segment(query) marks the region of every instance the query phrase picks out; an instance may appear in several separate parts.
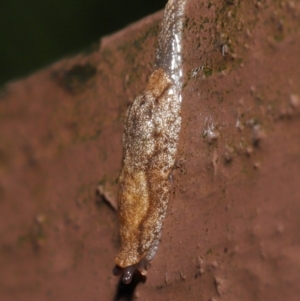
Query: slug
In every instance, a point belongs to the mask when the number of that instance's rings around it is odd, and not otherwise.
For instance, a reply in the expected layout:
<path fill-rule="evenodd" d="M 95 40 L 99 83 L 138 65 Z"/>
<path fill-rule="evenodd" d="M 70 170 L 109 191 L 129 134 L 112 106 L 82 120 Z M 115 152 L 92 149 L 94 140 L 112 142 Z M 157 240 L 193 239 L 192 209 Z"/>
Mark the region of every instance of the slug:
<path fill-rule="evenodd" d="M 182 56 L 182 33 L 184 17 L 184 8 L 186 0 L 169 0 L 165 9 L 158 41 L 156 69 L 152 74 L 143 93 L 135 98 L 134 102 L 128 109 L 125 122 L 123 140 L 123 163 L 119 178 L 118 207 L 118 212 L 120 228 L 120 248 L 115 260 L 116 265 L 113 272 L 116 276 L 122 274 L 122 281 L 126 284 L 130 283 L 134 273 L 137 269 L 142 275 L 146 275 L 151 261 L 154 257 L 158 248 L 164 219 L 166 214 L 170 191 L 170 180 L 171 172 L 175 162 L 181 124 Z"/>

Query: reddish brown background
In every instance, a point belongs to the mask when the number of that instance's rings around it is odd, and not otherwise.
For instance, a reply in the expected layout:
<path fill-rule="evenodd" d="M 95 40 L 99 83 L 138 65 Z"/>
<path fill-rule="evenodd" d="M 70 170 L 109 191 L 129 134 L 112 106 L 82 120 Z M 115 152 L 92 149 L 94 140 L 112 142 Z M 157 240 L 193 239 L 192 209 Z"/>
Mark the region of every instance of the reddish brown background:
<path fill-rule="evenodd" d="M 126 291 L 110 273 L 118 246 L 118 227 L 116 213 L 103 199 L 114 202 L 122 154 L 121 138 L 126 107 L 143 88 L 153 68 L 158 28 L 162 14 L 158 13 L 135 24 L 112 36 L 101 39 L 99 47 L 71 58 L 67 58 L 21 81 L 9 83 L 0 92 L 0 296 L 2 301 L 23 300 L 165 300 L 300 300 L 300 108 L 300 4 L 296 1 L 209 1 L 189 0 L 187 6 L 184 33 L 184 56 L 185 82 L 183 94 L 182 129 L 170 204 L 158 253 L 152 264 L 146 283 L 138 285 L 134 293 Z M 103 196 L 96 192 L 100 184 Z"/>

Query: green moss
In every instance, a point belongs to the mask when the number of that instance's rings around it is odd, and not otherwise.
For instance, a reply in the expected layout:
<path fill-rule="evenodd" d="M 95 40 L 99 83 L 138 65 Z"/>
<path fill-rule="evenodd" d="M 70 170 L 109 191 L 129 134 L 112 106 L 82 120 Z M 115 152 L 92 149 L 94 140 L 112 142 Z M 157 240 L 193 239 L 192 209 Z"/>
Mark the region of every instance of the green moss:
<path fill-rule="evenodd" d="M 207 250 L 206 255 L 212 255 L 213 253 L 212 249 L 211 248 Z"/>
<path fill-rule="evenodd" d="M 149 50 L 149 44 L 151 44 L 151 41 L 157 40 L 159 29 L 159 22 L 155 22 L 157 23 L 153 24 L 140 34 L 135 36 L 132 40 L 128 40 L 124 43 L 117 46 L 117 50 L 121 52 L 121 55 L 124 59 L 126 65 L 122 72 L 119 76 L 125 78 L 125 89 L 128 89 L 133 84 L 141 79 L 141 74 L 145 74 L 145 56 L 146 58 L 148 53 L 150 57 L 156 52 L 152 48 L 152 46 Z M 151 66 L 154 62 L 154 58 L 153 62 L 149 62 Z"/>
<path fill-rule="evenodd" d="M 147 29 L 143 34 L 136 38 L 132 41 L 122 44 L 117 47 L 117 50 L 121 51 L 124 55 L 126 62 L 130 64 L 135 64 L 135 62 L 137 58 L 137 54 L 142 52 L 145 48 L 146 40 L 150 38 L 151 37 L 156 37 L 158 36 L 159 28 L 159 23 L 156 23 Z"/>
<path fill-rule="evenodd" d="M 220 73 L 225 70 L 226 70 L 226 65 L 221 65 L 216 68 L 216 69 L 218 73 Z"/>
<path fill-rule="evenodd" d="M 226 4 L 229 5 L 234 5 L 235 4 L 235 0 L 226 0 Z"/>
<path fill-rule="evenodd" d="M 137 50 L 143 50 L 146 42 L 145 41 L 150 37 L 157 37 L 158 35 L 159 29 L 159 25 L 157 22 L 156 24 L 152 26 L 144 32 L 144 34 L 139 37 L 138 38 L 134 40 L 133 45 Z"/>
<path fill-rule="evenodd" d="M 274 40 L 277 42 L 282 42 L 284 39 L 285 38 L 283 33 L 278 33 L 274 35 Z"/>
<path fill-rule="evenodd" d="M 25 243 L 30 242 L 30 236 L 28 235 L 19 235 L 16 242 L 16 245 L 19 246 L 23 245 Z"/>
<path fill-rule="evenodd" d="M 207 77 L 211 76 L 213 73 L 213 69 L 209 67 L 204 67 L 203 70 L 203 74 Z"/>

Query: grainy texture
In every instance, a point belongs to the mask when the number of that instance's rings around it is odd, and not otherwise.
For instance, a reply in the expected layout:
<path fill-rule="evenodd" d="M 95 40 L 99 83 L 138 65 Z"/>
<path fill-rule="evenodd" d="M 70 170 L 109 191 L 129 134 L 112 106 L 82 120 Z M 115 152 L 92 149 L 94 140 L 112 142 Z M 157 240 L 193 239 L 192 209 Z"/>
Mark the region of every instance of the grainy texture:
<path fill-rule="evenodd" d="M 158 69 L 151 76 L 146 90 L 141 96 L 137 97 L 128 111 L 125 124 L 125 132 L 123 141 L 124 149 L 124 161 L 120 177 L 120 190 L 118 200 L 118 209 L 120 221 L 121 247 L 120 252 L 116 258 L 116 264 L 123 268 L 137 263 L 147 256 L 151 256 L 151 247 L 159 237 L 166 211 L 170 190 L 169 176 L 175 161 L 181 121 L 180 114 L 180 104 L 177 96 L 172 89 L 173 82 L 162 69 Z"/>
<path fill-rule="evenodd" d="M 157 63 L 158 68 L 151 75 L 145 91 L 134 100 L 127 113 L 123 141 L 124 156 L 122 169 L 119 180 L 120 186 L 118 197 L 118 209 L 120 224 L 120 233 L 121 243 L 120 250 L 115 260 L 117 267 L 126 268 L 123 277 L 124 282 L 130 282 L 132 277 L 133 265 L 139 265 L 140 272 L 144 272 L 146 263 L 153 259 L 157 250 L 169 199 L 170 191 L 170 175 L 175 162 L 181 124 L 182 56 L 181 50 L 182 46 L 183 14 L 185 1 L 177 0 L 170 0 L 166 6 L 158 40 Z M 147 261 L 142 265 L 143 260 Z"/>
<path fill-rule="evenodd" d="M 189 0 L 185 12 L 183 56 L 184 80 L 181 133 L 178 148 L 178 157 L 161 242 L 146 283 L 137 287 L 138 300 L 189 300 L 298 301 L 300 293 L 299 233 L 300 197 L 299 185 L 300 171 L 300 68 L 299 46 L 300 36 L 300 7 L 297 1 L 209 1 Z M 111 191 L 116 184 L 122 161 L 122 138 L 125 114 L 130 100 L 142 92 L 153 69 L 159 27 L 162 17 L 161 13 L 144 20 L 104 40 L 96 51 L 63 60 L 25 79 L 7 85 L 0 94 L 0 299 L 6 301 L 124 300 L 116 293 L 119 279 L 111 274 L 111 267 L 119 247 L 117 214 L 95 194 L 99 184 Z"/>

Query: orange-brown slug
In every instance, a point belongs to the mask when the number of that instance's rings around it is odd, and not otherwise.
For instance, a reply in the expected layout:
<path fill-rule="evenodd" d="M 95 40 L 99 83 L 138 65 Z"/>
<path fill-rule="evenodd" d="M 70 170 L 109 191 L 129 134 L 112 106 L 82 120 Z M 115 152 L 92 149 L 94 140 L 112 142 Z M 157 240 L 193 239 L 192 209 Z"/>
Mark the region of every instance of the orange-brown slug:
<path fill-rule="evenodd" d="M 118 211 L 120 226 L 120 249 L 115 259 L 114 275 L 122 274 L 123 283 L 130 283 L 134 272 L 138 270 L 145 276 L 150 262 L 155 256 L 158 246 L 169 199 L 170 191 L 170 184 L 169 177 L 175 162 L 181 124 L 182 59 L 181 54 L 182 29 L 183 25 L 185 0 L 169 0 L 165 9 L 158 41 L 158 45 L 156 70 L 152 74 L 143 93 L 137 97 L 127 111 L 123 141 L 123 164 L 119 180 L 120 186 L 118 196 Z"/>

